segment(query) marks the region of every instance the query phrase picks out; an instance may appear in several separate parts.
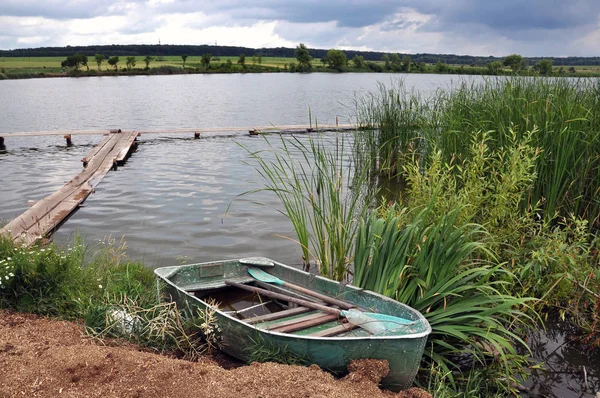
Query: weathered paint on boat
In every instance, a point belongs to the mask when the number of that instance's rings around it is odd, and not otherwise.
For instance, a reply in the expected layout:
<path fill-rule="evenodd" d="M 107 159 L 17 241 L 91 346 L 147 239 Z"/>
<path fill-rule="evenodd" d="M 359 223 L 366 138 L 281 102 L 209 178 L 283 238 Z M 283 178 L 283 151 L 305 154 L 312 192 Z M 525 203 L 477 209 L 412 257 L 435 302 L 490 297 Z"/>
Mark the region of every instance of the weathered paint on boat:
<path fill-rule="evenodd" d="M 181 308 L 206 310 L 210 305 L 194 295 L 191 291 L 201 291 L 225 288 L 224 280 L 231 280 L 241 283 L 248 283 L 255 280 L 247 274 L 247 266 L 256 266 L 259 262 L 270 273 L 281 279 L 352 303 L 371 312 L 377 312 L 416 321 L 410 334 L 386 335 L 382 336 L 370 335 L 362 329 L 356 329 L 338 336 L 326 337 L 315 337 L 298 334 L 281 333 L 262 329 L 259 324 L 252 325 L 220 310 L 216 310 L 215 315 L 221 330 L 222 350 L 241 360 L 249 360 L 249 349 L 258 341 L 280 349 L 284 349 L 306 360 L 334 373 L 342 373 L 347 371 L 347 366 L 351 360 L 364 358 L 385 359 L 389 362 L 390 372 L 381 382 L 384 386 L 393 390 L 405 389 L 411 385 L 418 370 L 428 335 L 431 331 L 429 323 L 419 312 L 403 304 L 375 293 L 307 273 L 274 261 L 262 258 L 257 262 L 242 260 L 232 260 L 159 268 L 155 270 L 156 275 L 167 284 L 161 284 L 170 299 L 177 302 Z"/>

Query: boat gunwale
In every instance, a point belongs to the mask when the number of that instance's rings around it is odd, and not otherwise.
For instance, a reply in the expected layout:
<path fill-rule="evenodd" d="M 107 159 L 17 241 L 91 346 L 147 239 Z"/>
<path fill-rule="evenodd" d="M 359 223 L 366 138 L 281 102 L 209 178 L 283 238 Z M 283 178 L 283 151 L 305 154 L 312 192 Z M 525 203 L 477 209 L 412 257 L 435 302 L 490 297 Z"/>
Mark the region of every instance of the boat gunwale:
<path fill-rule="evenodd" d="M 239 262 L 239 259 L 230 259 L 226 260 L 221 260 L 175 266 L 171 266 L 161 267 L 154 269 L 155 275 L 163 281 L 175 288 L 181 292 L 206 306 L 212 308 L 220 315 L 225 317 L 245 327 L 251 328 L 261 333 L 295 339 L 301 339 L 323 341 L 353 341 L 376 340 L 401 340 L 425 338 L 432 332 L 431 326 L 425 317 L 417 310 L 407 305 L 372 291 L 360 288 L 348 284 L 344 287 L 352 289 L 360 292 L 361 291 L 385 301 L 391 301 L 395 304 L 399 304 L 404 306 L 420 318 L 414 322 L 422 321 L 420 322 L 425 325 L 425 331 L 403 335 L 378 335 L 338 337 L 334 336 L 326 337 L 315 337 L 307 335 L 298 335 L 290 333 L 283 333 L 266 330 L 245 322 L 230 315 L 211 305 L 180 287 L 167 278 L 176 274 L 176 270 L 186 267 L 191 267 L 206 264 L 213 264 L 229 262 Z M 276 265 L 290 270 L 296 272 L 308 274 L 306 272 L 284 264 L 271 260 Z M 325 281 L 340 284 L 340 282 L 329 279 L 319 275 L 308 275 Z M 169 271 L 164 275 L 159 274 L 160 270 Z M 248 267 L 248 265 L 240 264 L 241 267 Z"/>

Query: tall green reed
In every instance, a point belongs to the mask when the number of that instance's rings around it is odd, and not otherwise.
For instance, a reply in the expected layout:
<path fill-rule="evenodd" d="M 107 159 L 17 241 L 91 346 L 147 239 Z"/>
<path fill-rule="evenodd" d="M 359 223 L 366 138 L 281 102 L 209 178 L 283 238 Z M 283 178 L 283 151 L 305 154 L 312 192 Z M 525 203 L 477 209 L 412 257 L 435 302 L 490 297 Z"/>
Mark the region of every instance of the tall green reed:
<path fill-rule="evenodd" d="M 415 90 L 408 90 L 401 79 L 394 87 L 389 88 L 380 83 L 377 92 L 355 99 L 357 123 L 357 132 L 354 143 L 355 160 L 358 164 L 365 165 L 373 172 L 393 176 L 398 172 L 400 165 L 400 155 L 410 150 L 417 149 L 422 143 L 423 129 L 429 126 L 430 110 L 421 95 Z"/>
<path fill-rule="evenodd" d="M 456 208 L 439 217 L 432 219 L 430 214 L 438 197 L 433 196 L 426 208 L 397 211 L 393 208 L 389 210 L 387 217 L 381 218 L 374 212 L 362 221 L 355 246 L 354 285 L 380 293 L 404 303 L 420 311 L 428 320 L 432 327 L 429 343 L 433 347 L 424 354 L 428 359 L 447 374 L 450 381 L 454 382 L 453 371 L 461 370 L 454 358 L 466 355 L 480 365 L 485 365 L 494 351 L 502 366 L 505 380 L 511 379 L 515 372 L 510 362 L 516 357 L 515 343 L 525 346 L 524 342 L 514 333 L 513 326 L 531 323 L 532 319 L 520 310 L 532 299 L 515 297 L 504 293 L 508 271 L 503 270 L 502 265 L 478 260 L 480 255 L 493 258 L 493 254 L 487 249 L 483 237 L 486 233 L 481 225 L 457 222 L 462 209 Z"/>
<path fill-rule="evenodd" d="M 273 192 L 280 200 L 284 209 L 280 212 L 290 219 L 303 252 L 303 261 L 308 271 L 311 260 L 315 262 L 320 273 L 333 279 L 340 280 L 346 278 L 352 259 L 352 249 L 360 218 L 367 212 L 376 192 L 366 189 L 366 172 L 362 169 L 357 169 L 349 159 L 349 145 L 342 136 L 336 136 L 335 143 L 327 143 L 324 136 L 302 140 L 296 137 L 283 137 L 279 140 L 265 139 L 265 143 L 268 149 L 254 152 L 246 148 L 249 154 L 249 162 L 265 180 L 265 187 L 242 193 L 246 195 L 259 191 Z M 274 146 L 274 141 L 281 145 Z"/>
<path fill-rule="evenodd" d="M 358 161 L 372 164 L 372 169 L 391 176 L 399 171 L 398 165 L 408 149 L 417 149 L 421 156 L 437 148 L 449 164 L 453 158 L 464 159 L 469 156 L 470 145 L 473 134 L 480 131 L 489 132 L 493 150 L 507 145 L 515 132 L 519 140 L 531 131 L 531 145 L 541 151 L 536 164 L 537 178 L 528 198 L 529 204 L 538 204 L 547 220 L 573 213 L 588 220 L 591 226 L 597 229 L 600 225 L 600 136 L 600 83 L 594 79 L 581 79 L 513 77 L 490 79 L 479 82 L 463 83 L 454 89 L 438 90 L 434 96 L 426 101 L 416 93 L 406 89 L 403 84 L 387 89 L 381 85 L 378 92 L 356 102 L 358 125 L 372 127 L 368 132 L 357 132 L 357 149 L 360 153 Z"/>

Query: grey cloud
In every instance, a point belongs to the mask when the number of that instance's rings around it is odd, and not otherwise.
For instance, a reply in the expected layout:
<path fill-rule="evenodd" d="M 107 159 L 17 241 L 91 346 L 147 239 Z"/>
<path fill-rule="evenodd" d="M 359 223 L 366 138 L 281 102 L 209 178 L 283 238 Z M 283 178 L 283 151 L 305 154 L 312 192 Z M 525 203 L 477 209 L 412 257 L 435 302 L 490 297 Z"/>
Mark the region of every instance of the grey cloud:
<path fill-rule="evenodd" d="M 487 1 L 471 0 L 458 0 L 443 2 L 432 0 L 409 0 L 404 4 L 424 13 L 435 16 L 435 22 L 428 25 L 425 29 L 440 31 L 451 31 L 462 24 L 481 25 L 493 30 L 511 35 L 524 31 L 534 29 L 541 29 L 551 31 L 579 27 L 583 25 L 596 23 L 600 14 L 600 2 L 593 0 L 573 0 L 569 1 L 557 0 L 530 0 L 526 1 L 518 0 Z"/>
<path fill-rule="evenodd" d="M 51 19 L 58 19 L 60 20 L 78 18 L 92 18 L 97 16 L 110 15 L 109 9 L 110 4 L 118 4 L 117 0 L 113 2 L 108 1 L 104 2 L 85 0 L 48 0 L 42 1 L 20 0 L 2 0 L 0 3 L 0 15 L 4 16 L 27 17 L 43 17 Z"/>
<path fill-rule="evenodd" d="M 222 12 L 230 15 L 232 19 L 245 20 L 279 20 L 297 23 L 314 23 L 334 21 L 341 27 L 363 27 L 378 23 L 397 11 L 402 4 L 397 1 L 375 0 L 355 0 L 351 1 L 335 0 L 326 1 L 318 0 L 291 1 L 261 0 L 250 2 L 238 0 L 228 0 L 230 1 L 202 2 L 178 1 L 161 5 L 157 8 L 169 12 L 185 12 L 200 11 L 206 13 Z"/>

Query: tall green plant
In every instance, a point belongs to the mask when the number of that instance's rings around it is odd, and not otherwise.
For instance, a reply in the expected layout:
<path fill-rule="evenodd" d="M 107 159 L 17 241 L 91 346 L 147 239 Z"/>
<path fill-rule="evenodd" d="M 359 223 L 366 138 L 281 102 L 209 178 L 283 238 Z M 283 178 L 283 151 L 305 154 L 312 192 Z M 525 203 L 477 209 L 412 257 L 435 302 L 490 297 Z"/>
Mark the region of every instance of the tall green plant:
<path fill-rule="evenodd" d="M 494 265 L 476 259 L 479 253 L 485 252 L 486 257 L 493 257 L 482 241 L 484 230 L 480 225 L 456 223 L 462 209 L 458 208 L 432 221 L 429 215 L 437 199 L 434 195 L 427 207 L 419 211 L 390 211 L 386 218 L 379 218 L 375 212 L 361 223 L 355 248 L 354 276 L 353 285 L 375 291 L 402 302 L 420 311 L 428 320 L 432 327 L 432 333 L 429 340 L 433 347 L 426 355 L 447 373 L 452 382 L 452 371 L 459 368 L 451 358 L 468 354 L 477 362 L 484 365 L 492 352 L 496 352 L 505 369 L 505 374 L 509 379 L 514 373 L 509 364 L 516 353 L 513 343 L 525 344 L 511 329 L 509 325 L 526 323 L 532 320 L 519 309 L 530 300 L 502 294 L 506 271 L 502 269 L 501 264 Z"/>
<path fill-rule="evenodd" d="M 356 161 L 360 164 L 367 164 L 372 171 L 392 176 L 397 173 L 401 164 L 401 157 L 403 153 L 420 148 L 425 135 L 424 130 L 429 127 L 428 122 L 430 110 L 425 101 L 417 91 L 407 89 L 402 80 L 391 88 L 379 83 L 377 92 L 369 94 L 354 101 L 357 114 L 357 123 L 358 129 L 355 135 L 355 149 Z"/>
<path fill-rule="evenodd" d="M 408 90 L 401 84 L 387 88 L 381 85 L 377 92 L 356 101 L 358 125 L 371 128 L 367 131 L 357 133 L 357 148 L 360 152 L 358 160 L 372 165 L 373 170 L 393 175 L 408 149 L 416 149 L 421 155 L 429 153 L 434 148 L 440 151 L 447 164 L 453 159 L 464 159 L 468 157 L 473 133 L 481 131 L 489 132 L 492 152 L 508 145 L 515 134 L 519 140 L 529 135 L 531 145 L 541 151 L 536 163 L 537 178 L 529 199 L 530 203 L 540 203 L 540 209 L 547 220 L 553 220 L 557 215 L 567 217 L 572 213 L 587 219 L 593 228 L 600 228 L 600 134 L 600 83 L 595 79 L 559 79 L 513 77 L 471 82 L 464 82 L 454 89 L 438 91 L 425 102 L 418 94 Z"/>
<path fill-rule="evenodd" d="M 289 218 L 292 223 L 302 250 L 305 267 L 309 268 L 311 258 L 315 261 L 321 274 L 337 280 L 342 280 L 346 277 L 352 258 L 352 250 L 359 219 L 366 213 L 375 193 L 364 189 L 365 171 L 353 167 L 352 162 L 347 160 L 347 145 L 342 135 L 334 144 L 327 144 L 322 137 L 315 139 L 311 137 L 305 142 L 295 137 L 281 139 L 279 148 L 274 147 L 269 139 L 264 140 L 269 149 L 256 152 L 248 150 L 250 161 L 265 181 L 265 187 L 243 193 L 245 195 L 259 191 L 269 191 L 277 196 L 283 206 L 282 214 Z"/>

